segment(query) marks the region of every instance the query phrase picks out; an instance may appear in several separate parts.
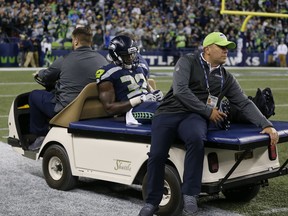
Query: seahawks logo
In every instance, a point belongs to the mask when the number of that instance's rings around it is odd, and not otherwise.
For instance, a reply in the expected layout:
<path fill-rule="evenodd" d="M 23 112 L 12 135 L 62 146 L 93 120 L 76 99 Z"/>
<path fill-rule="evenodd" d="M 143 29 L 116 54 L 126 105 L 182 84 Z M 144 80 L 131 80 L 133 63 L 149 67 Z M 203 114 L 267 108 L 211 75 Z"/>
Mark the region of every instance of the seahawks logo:
<path fill-rule="evenodd" d="M 152 119 L 154 115 L 154 113 L 148 112 L 133 112 L 132 114 L 135 119 Z"/>

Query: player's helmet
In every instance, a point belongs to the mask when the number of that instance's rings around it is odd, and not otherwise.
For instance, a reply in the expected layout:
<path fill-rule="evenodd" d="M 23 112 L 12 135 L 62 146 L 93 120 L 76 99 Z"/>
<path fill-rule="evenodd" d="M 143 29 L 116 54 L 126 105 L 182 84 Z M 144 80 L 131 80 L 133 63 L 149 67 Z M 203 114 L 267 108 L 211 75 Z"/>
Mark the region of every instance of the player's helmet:
<path fill-rule="evenodd" d="M 138 64 L 137 56 L 138 48 L 136 44 L 130 37 L 122 35 L 121 35 L 114 37 L 110 42 L 108 49 L 109 53 L 109 58 L 117 65 L 124 68 L 129 69 L 130 69 Z"/>

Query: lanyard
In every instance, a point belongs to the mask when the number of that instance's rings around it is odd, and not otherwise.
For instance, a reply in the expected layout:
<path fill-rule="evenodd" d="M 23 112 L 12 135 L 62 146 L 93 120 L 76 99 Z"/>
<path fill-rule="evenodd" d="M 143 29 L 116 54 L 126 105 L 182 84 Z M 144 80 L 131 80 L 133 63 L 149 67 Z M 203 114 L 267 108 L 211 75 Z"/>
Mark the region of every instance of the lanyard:
<path fill-rule="evenodd" d="M 208 90 L 209 95 L 211 95 L 210 93 L 210 89 L 208 79 L 207 73 L 204 65 L 203 60 L 201 57 L 201 56 L 199 57 L 201 65 L 202 66 L 205 77 L 207 92 Z M 221 83 L 221 87 L 219 96 L 221 94 L 223 86 L 224 81 L 223 74 L 221 68 L 220 66 Z"/>

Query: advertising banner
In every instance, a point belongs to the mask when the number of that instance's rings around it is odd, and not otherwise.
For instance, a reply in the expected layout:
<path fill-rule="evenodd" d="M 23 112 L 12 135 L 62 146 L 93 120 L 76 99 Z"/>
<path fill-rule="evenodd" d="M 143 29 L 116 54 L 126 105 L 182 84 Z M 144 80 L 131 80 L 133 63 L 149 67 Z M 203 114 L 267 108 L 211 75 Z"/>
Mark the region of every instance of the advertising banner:
<path fill-rule="evenodd" d="M 150 66 L 173 66 L 182 55 L 193 52 L 192 50 L 184 49 L 179 49 L 177 50 L 169 50 L 151 51 L 141 52 L 141 54 Z M 243 53 L 239 50 L 235 51 L 229 52 L 228 57 L 226 63 L 227 66 L 250 66 L 248 67 L 267 66 L 267 61 L 265 53 Z M 0 44 L 0 67 L 18 67 L 18 58 L 17 60 L 18 52 L 18 47 L 16 43 L 6 43 L 4 44 Z M 41 54 L 40 65 L 42 67 L 48 67 L 52 63 L 60 56 L 63 56 L 72 51 L 68 50 L 52 50 L 52 52 L 47 55 Z M 108 50 L 100 50 L 99 52 L 106 57 L 108 53 Z M 275 59 L 277 62 L 277 58 L 275 55 Z"/>
<path fill-rule="evenodd" d="M 17 56 L 18 58 L 18 47 L 17 43 L 1 43 L 0 46 L 0 67 L 16 67 L 20 66 L 18 64 Z"/>

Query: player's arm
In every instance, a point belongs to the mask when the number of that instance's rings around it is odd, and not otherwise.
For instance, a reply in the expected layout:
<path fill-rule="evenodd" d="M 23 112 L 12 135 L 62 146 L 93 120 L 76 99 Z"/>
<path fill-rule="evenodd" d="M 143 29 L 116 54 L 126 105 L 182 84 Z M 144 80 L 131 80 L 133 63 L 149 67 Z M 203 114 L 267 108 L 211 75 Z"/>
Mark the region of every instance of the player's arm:
<path fill-rule="evenodd" d="M 155 90 L 150 84 L 149 81 L 148 77 L 147 79 L 146 77 L 147 87 L 148 92 L 149 92 L 156 96 L 156 100 L 158 101 L 162 101 L 164 97 L 164 95 L 162 91 L 158 89 Z"/>
<path fill-rule="evenodd" d="M 115 115 L 124 113 L 130 110 L 132 107 L 131 103 L 128 101 L 116 102 L 115 99 L 115 91 L 112 83 L 108 81 L 106 81 L 98 84 L 99 98 L 103 105 L 106 112 L 110 114 L 111 115 Z"/>
<path fill-rule="evenodd" d="M 115 91 L 112 83 L 108 81 L 106 81 L 98 84 L 99 99 L 103 104 L 105 111 L 111 115 L 123 114 L 130 110 L 131 108 L 136 106 L 143 102 L 150 101 L 156 101 L 157 99 L 155 95 L 151 93 L 145 94 L 143 94 L 139 96 L 134 97 L 127 101 L 116 102 L 115 95 Z"/>

